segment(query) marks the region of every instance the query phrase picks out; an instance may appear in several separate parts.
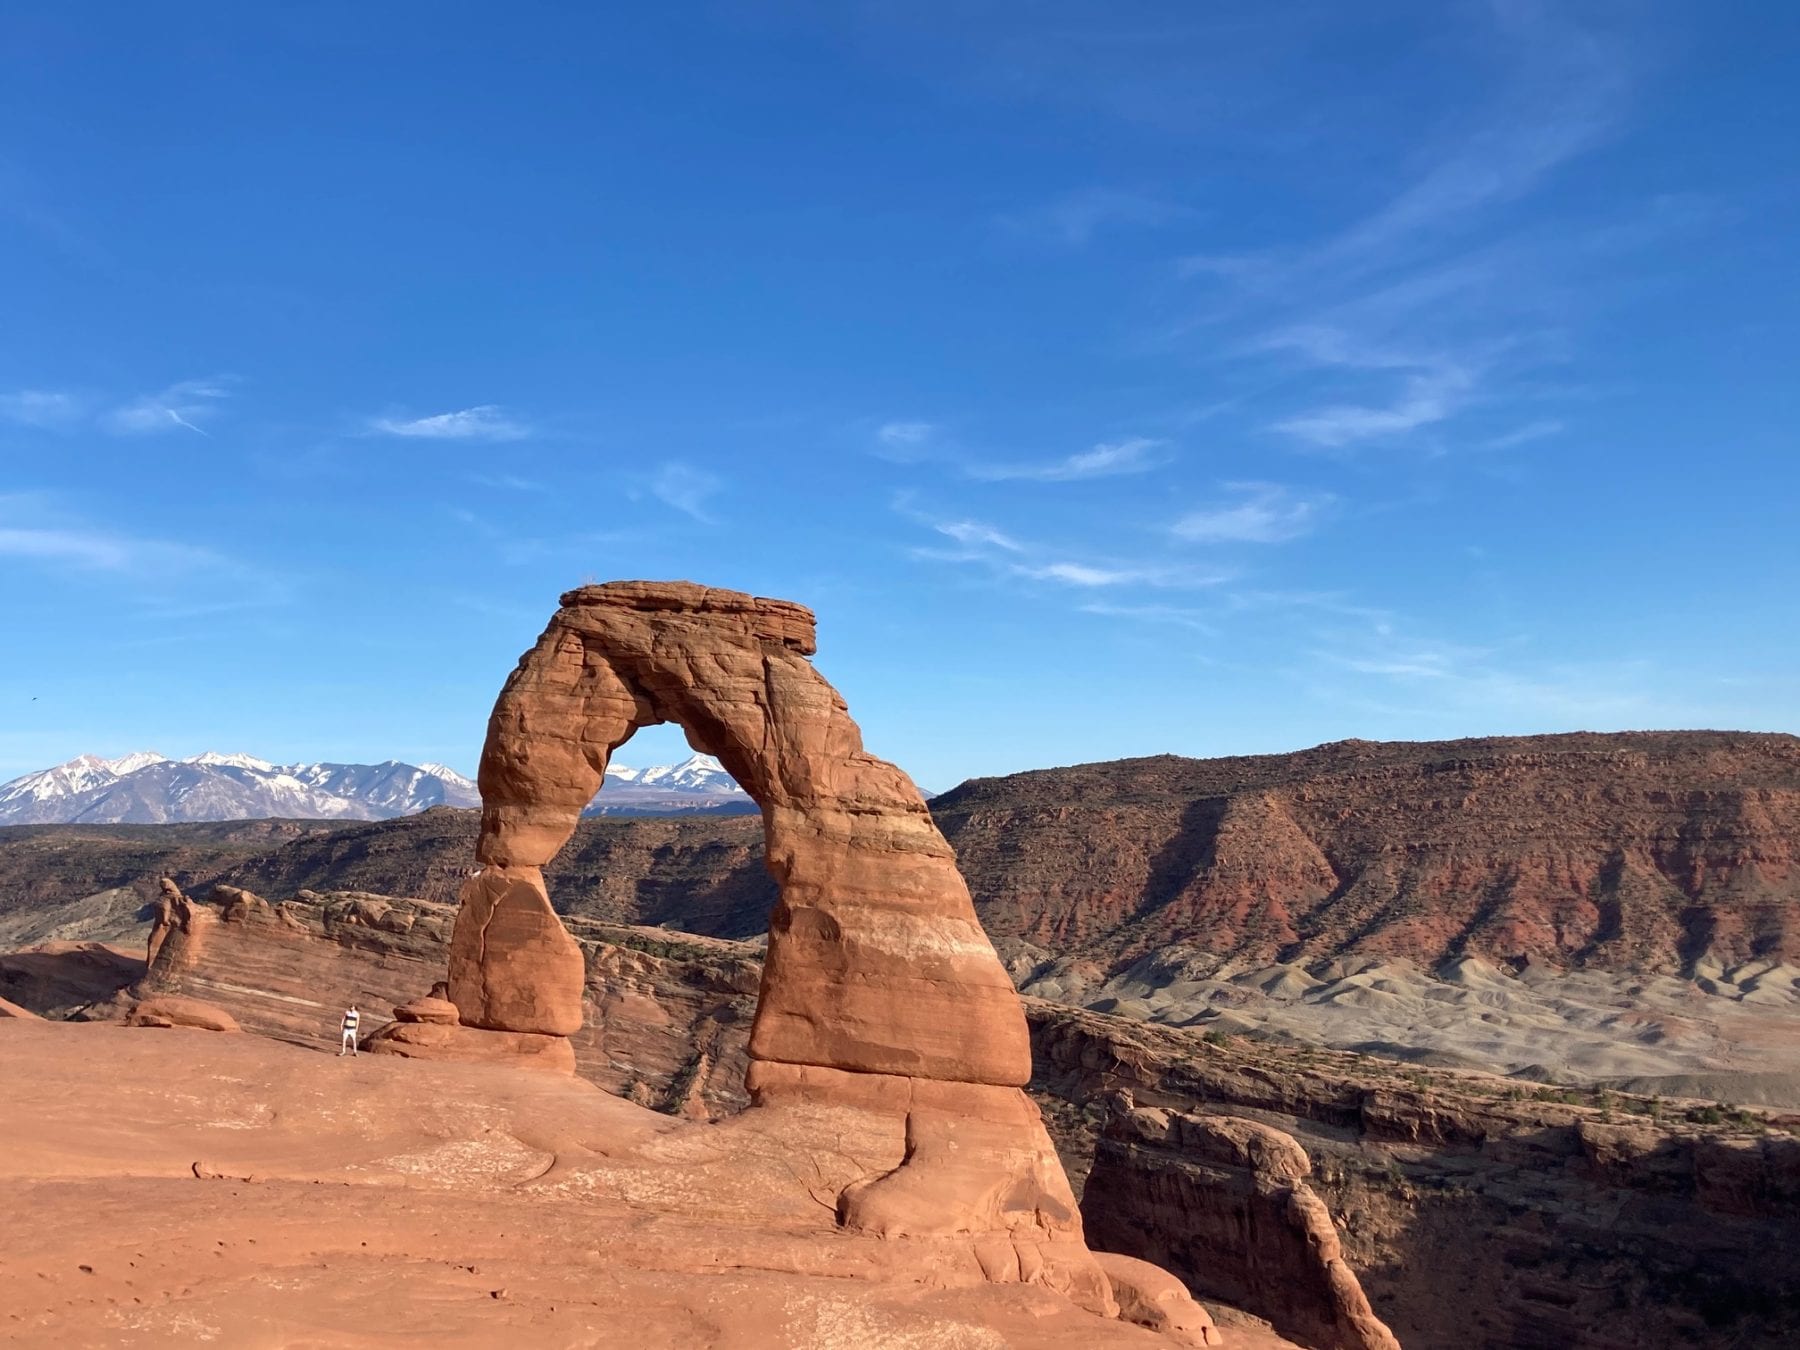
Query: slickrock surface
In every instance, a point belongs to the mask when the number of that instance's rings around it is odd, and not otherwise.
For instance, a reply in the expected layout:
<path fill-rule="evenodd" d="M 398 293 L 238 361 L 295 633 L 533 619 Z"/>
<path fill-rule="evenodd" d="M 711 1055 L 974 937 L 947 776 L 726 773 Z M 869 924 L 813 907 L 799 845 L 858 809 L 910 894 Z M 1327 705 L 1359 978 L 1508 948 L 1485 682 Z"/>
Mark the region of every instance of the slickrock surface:
<path fill-rule="evenodd" d="M 1035 1104 L 1020 1090 L 1031 1074 L 1028 1030 L 1012 983 L 979 925 L 967 888 L 915 785 L 896 767 L 867 753 L 843 700 L 812 666 L 814 618 L 803 606 L 684 583 L 619 582 L 573 590 L 505 684 L 491 716 L 479 773 L 483 805 L 476 874 L 465 883 L 450 945 L 448 991 L 461 1025 L 426 1028 L 403 1022 L 376 1034 L 371 1046 L 463 1058 L 502 1055 L 521 1037 L 568 1037 L 583 1024 L 584 953 L 550 906 L 542 869 L 572 837 L 583 809 L 601 786 L 610 754 L 641 726 L 675 721 L 698 751 L 714 755 L 762 808 L 765 859 L 778 887 L 749 1044 L 747 1132 L 781 1129 L 868 1141 L 861 1154 L 839 1148 L 830 1167 L 817 1164 L 814 1195 L 847 1231 L 894 1240 L 951 1238 L 994 1283 L 1041 1283 L 1095 1313 L 1118 1316 L 1108 1281 L 1083 1243 L 1079 1209 Z M 883 1167 L 870 1165 L 889 1144 L 898 1149 Z"/>
<path fill-rule="evenodd" d="M 805 1118 L 755 1110 L 723 1125 L 687 1125 L 602 1093 L 579 1079 L 507 1068 L 365 1056 L 342 1060 L 257 1037 L 22 1021 L 0 1021 L 0 1178 L 9 1206 L 0 1234 L 0 1344 L 22 1346 L 658 1346 L 758 1350 L 883 1346 L 939 1350 L 1070 1350 L 1179 1344 L 1130 1323 L 1091 1315 L 1040 1283 L 996 1282 L 964 1241 L 865 1237 L 840 1228 L 827 1198 L 847 1174 L 895 1167 L 905 1141 L 861 1114 L 816 1105 Z M 1245 1338 L 1245 1348 L 1286 1344 Z"/>

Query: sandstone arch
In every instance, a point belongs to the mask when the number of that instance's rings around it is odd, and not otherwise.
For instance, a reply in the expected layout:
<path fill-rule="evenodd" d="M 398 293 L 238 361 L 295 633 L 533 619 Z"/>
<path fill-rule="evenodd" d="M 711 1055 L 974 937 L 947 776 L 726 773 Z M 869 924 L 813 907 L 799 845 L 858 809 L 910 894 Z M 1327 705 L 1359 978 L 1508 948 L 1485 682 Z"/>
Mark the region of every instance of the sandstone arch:
<path fill-rule="evenodd" d="M 767 862 L 779 886 L 750 1048 L 751 1111 L 719 1127 L 707 1147 L 804 1160 L 806 1203 L 832 1203 L 840 1226 L 863 1235 L 944 1242 L 950 1278 L 1044 1284 L 1107 1316 L 1119 1314 L 1107 1278 L 1085 1246 L 1078 1207 L 1036 1107 L 1022 1090 L 1031 1072 L 1028 1030 L 1018 999 L 978 921 L 966 886 L 915 785 L 896 767 L 867 753 L 844 701 L 807 659 L 815 649 L 813 614 L 799 605 L 686 583 L 619 582 L 573 590 L 506 682 L 491 717 L 478 775 L 484 803 L 475 875 L 465 884 L 452 942 L 448 990 L 460 1023 L 411 1037 L 405 1053 L 529 1057 L 538 1064 L 573 1067 L 566 1037 L 582 1023 L 583 957 L 549 904 L 541 869 L 569 839 L 614 750 L 642 725 L 678 722 L 696 749 L 716 756 L 763 808 Z"/>
<path fill-rule="evenodd" d="M 566 1037 L 581 1025 L 582 958 L 549 904 L 540 870 L 568 840 L 614 749 L 642 726 L 670 721 L 682 725 L 695 749 L 715 755 L 763 808 L 767 862 L 780 887 L 750 1051 L 756 1062 L 1014 1088 L 1030 1078 L 1029 1034 L 1015 992 L 980 926 L 953 857 L 915 786 L 898 768 L 867 753 L 844 701 L 807 659 L 816 650 L 813 614 L 798 604 L 682 583 L 619 582 L 574 590 L 508 680 L 493 710 L 479 772 L 484 807 L 477 859 L 485 869 L 465 887 L 451 955 L 450 993 L 465 1026 Z"/>

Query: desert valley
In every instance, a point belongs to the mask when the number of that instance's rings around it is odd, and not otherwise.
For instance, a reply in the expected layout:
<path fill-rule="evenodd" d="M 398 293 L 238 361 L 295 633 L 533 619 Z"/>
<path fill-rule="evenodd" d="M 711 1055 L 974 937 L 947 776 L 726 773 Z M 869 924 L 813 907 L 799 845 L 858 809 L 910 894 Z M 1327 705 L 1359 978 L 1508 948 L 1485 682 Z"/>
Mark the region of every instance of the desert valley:
<path fill-rule="evenodd" d="M 629 1303 L 670 1343 L 802 1345 L 1127 1343 L 1468 1346 L 1783 1345 L 1800 1327 L 1785 1236 L 1800 1219 L 1799 739 L 1722 732 L 1589 734 L 1415 744 L 1342 742 L 1295 754 L 1209 761 L 1156 757 L 974 780 L 919 806 L 801 755 L 833 742 L 869 773 L 855 742 L 808 733 L 806 611 L 716 591 L 632 585 L 575 592 L 497 706 L 483 769 L 485 811 L 438 805 L 391 819 L 27 825 L 0 830 L 0 1053 L 9 1057 L 11 1174 L 40 1220 L 3 1258 L 31 1295 L 6 1312 L 18 1343 L 173 1344 L 202 1330 L 231 1344 L 355 1343 L 397 1266 L 425 1263 L 429 1298 L 409 1298 L 374 1340 L 585 1342 Z M 610 748 L 639 721 L 669 718 L 750 774 L 768 814 L 596 815 L 583 736 Z M 895 925 L 940 882 L 904 881 L 885 809 L 952 844 L 973 908 L 993 946 L 992 979 L 944 946 L 945 1013 L 857 1011 L 918 958 L 878 975 Z M 858 1216 L 890 1109 L 829 1076 L 937 1093 L 932 1115 L 908 1110 L 899 1178 L 948 1144 L 960 1179 L 913 1183 L 890 1218 Z M 969 1035 L 1006 1024 L 1017 987 L 1023 1104 Z M 690 663 L 681 641 L 711 670 L 780 653 L 801 685 L 772 697 Z M 146 1204 L 169 1216 L 128 1253 L 95 1215 Z M 328 1060 L 339 1009 L 364 1009 L 366 1059 Z M 875 962 L 852 1000 L 809 982 L 847 961 Z M 794 745 L 777 780 L 745 756 L 755 744 Z M 811 839 L 854 850 L 808 880 Z M 567 640 L 587 643 L 617 670 L 565 664 Z M 784 992 L 767 929 L 772 914 L 797 982 Z M 508 1217 L 512 1240 L 475 1237 L 475 1213 Z M 740 739 L 731 720 L 750 713 L 773 729 Z M 489 936 L 463 947 L 472 904 Z"/>

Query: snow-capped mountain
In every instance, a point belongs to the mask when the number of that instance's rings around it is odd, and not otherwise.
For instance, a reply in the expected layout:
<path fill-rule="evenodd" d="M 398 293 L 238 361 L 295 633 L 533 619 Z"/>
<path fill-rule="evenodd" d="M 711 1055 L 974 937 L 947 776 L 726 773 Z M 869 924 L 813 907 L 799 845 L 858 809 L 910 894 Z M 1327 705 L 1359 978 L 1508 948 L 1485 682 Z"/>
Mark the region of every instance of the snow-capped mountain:
<path fill-rule="evenodd" d="M 177 760 L 149 750 L 109 759 L 89 755 L 0 784 L 0 825 L 157 823 L 265 818 L 384 819 L 413 813 L 433 806 L 478 807 L 481 800 L 475 782 L 443 764 L 414 765 L 391 760 L 380 764 L 311 763 L 279 764 L 247 754 L 208 752 Z M 645 815 L 754 812 L 758 807 L 712 756 L 696 754 L 677 764 L 639 768 L 609 764 L 603 787 L 586 814 Z"/>
<path fill-rule="evenodd" d="M 249 755 L 208 752 L 177 761 L 145 750 L 110 760 L 90 755 L 0 785 L 0 825 L 64 823 L 151 823 L 279 817 L 292 818 L 382 819 L 407 814 L 436 805 L 479 806 L 475 783 L 442 765 L 416 766 L 390 761 L 378 765 L 322 764 L 278 765 Z"/>
<path fill-rule="evenodd" d="M 743 791 L 715 757 L 696 753 L 678 764 L 638 768 L 609 763 L 601 790 L 583 813 L 589 815 L 633 814 L 669 814 L 696 811 L 724 814 L 757 811 L 756 803 Z"/>

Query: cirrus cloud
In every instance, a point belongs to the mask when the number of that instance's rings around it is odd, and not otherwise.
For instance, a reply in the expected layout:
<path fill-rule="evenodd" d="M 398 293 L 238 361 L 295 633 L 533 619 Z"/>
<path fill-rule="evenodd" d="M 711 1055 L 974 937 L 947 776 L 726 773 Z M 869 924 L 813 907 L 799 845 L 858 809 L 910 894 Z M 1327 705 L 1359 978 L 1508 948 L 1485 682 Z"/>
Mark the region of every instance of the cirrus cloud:
<path fill-rule="evenodd" d="M 509 441 L 522 439 L 530 434 L 530 427 L 509 416 L 498 405 L 476 405 L 469 408 L 415 418 L 387 417 L 371 419 L 369 425 L 374 432 L 405 438 L 445 440 Z"/>
<path fill-rule="evenodd" d="M 1328 493 L 1305 497 L 1282 485 L 1264 482 L 1237 482 L 1222 485 L 1239 499 L 1207 507 L 1183 515 L 1169 529 L 1177 538 L 1200 544 L 1244 543 L 1275 544 L 1298 538 L 1310 532 L 1334 500 Z"/>

